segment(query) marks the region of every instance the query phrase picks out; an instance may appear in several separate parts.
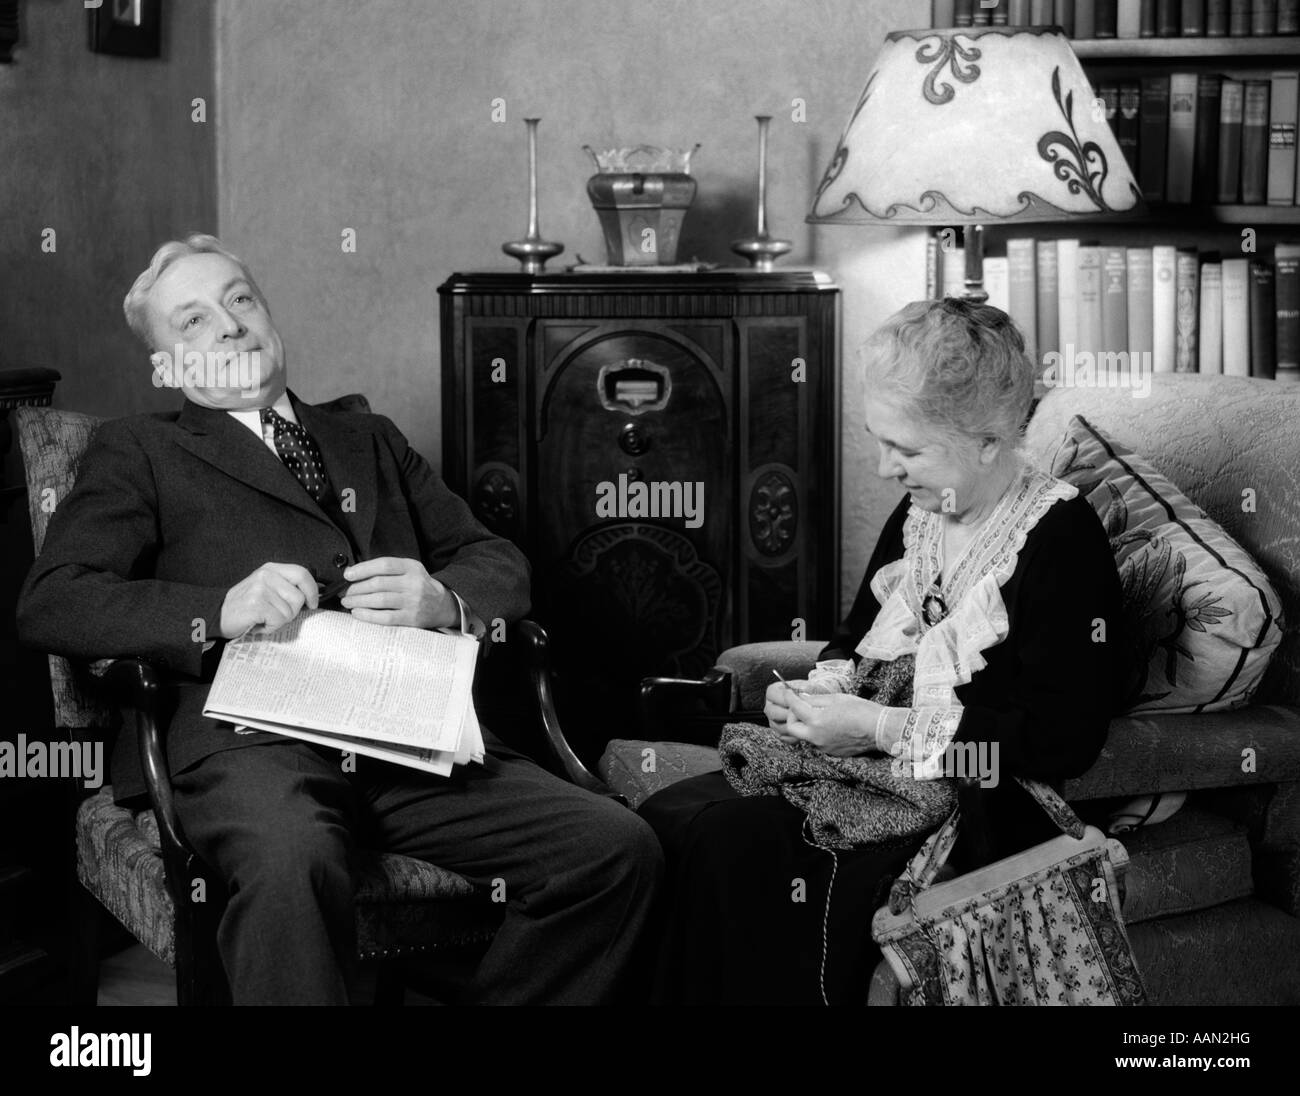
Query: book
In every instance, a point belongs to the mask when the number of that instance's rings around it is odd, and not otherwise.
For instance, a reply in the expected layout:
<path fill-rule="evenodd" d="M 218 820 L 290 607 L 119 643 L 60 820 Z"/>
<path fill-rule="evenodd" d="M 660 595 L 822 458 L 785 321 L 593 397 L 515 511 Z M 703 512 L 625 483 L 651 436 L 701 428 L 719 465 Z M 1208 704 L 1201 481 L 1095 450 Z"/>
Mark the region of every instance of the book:
<path fill-rule="evenodd" d="M 1140 97 L 1141 91 L 1140 84 L 1135 81 L 1124 81 L 1119 86 L 1119 107 L 1115 130 L 1118 144 L 1135 178 L 1140 168 L 1139 149 L 1140 134 L 1139 129 Z"/>
<path fill-rule="evenodd" d="M 931 27 L 944 28 L 955 26 L 954 19 L 955 9 L 954 0 L 932 0 L 931 11 Z"/>
<path fill-rule="evenodd" d="M 1116 37 L 1123 39 L 1138 39 L 1141 35 L 1141 13 L 1144 0 L 1118 0 L 1116 28 Z"/>
<path fill-rule="evenodd" d="M 1037 26 L 1050 26 L 1055 25 L 1054 10 L 1054 0 L 1031 0 L 1030 9 L 1030 25 Z"/>
<path fill-rule="evenodd" d="M 1223 259 L 1222 267 L 1222 370 L 1225 375 L 1250 376 L 1249 275 L 1250 260 L 1244 258 Z"/>
<path fill-rule="evenodd" d="M 1215 200 L 1220 203 L 1236 203 L 1240 195 L 1240 183 L 1242 131 L 1244 114 L 1244 85 L 1240 81 L 1224 79 L 1220 103 L 1218 164 Z"/>
<path fill-rule="evenodd" d="M 1300 0 L 1278 0 L 1276 20 L 1276 34 L 1280 36 L 1292 36 L 1300 33 Z"/>
<path fill-rule="evenodd" d="M 1205 32 L 1207 37 L 1225 37 L 1228 33 L 1228 13 L 1227 0 L 1206 0 L 1205 19 Z"/>
<path fill-rule="evenodd" d="M 990 8 L 985 6 L 982 0 L 975 0 L 972 9 L 972 25 L 978 27 L 991 25 L 992 21 L 992 13 Z"/>
<path fill-rule="evenodd" d="M 1060 338 L 1059 320 L 1058 250 L 1056 239 L 1035 241 L 1037 313 L 1037 342 L 1039 363 L 1051 352 L 1060 353 L 1062 346 Z"/>
<path fill-rule="evenodd" d="M 1101 351 L 1110 354 L 1118 354 L 1128 350 L 1128 327 L 1127 304 L 1128 295 L 1126 251 L 1124 247 L 1106 246 L 1101 249 L 1102 278 L 1101 285 Z"/>
<path fill-rule="evenodd" d="M 1030 0 L 1009 0 L 1006 23 L 1013 26 L 1027 26 L 1032 25 L 1030 13 L 1031 9 Z"/>
<path fill-rule="evenodd" d="M 1076 346 L 1077 353 L 1089 353 L 1095 356 L 1103 350 L 1102 290 L 1103 286 L 1102 248 L 1095 245 L 1081 245 L 1078 250 L 1076 280 L 1076 305 L 1078 334 Z"/>
<path fill-rule="evenodd" d="M 941 295 L 942 285 L 940 271 L 939 246 L 937 235 L 930 233 L 926 239 L 926 275 L 925 290 L 927 299 L 938 299 Z"/>
<path fill-rule="evenodd" d="M 1094 0 L 1094 36 L 1099 39 L 1104 38 L 1114 39 L 1117 35 L 1118 11 L 1118 0 Z"/>
<path fill-rule="evenodd" d="M 1267 194 L 1269 123 L 1269 107 L 1271 95 L 1271 82 L 1263 80 L 1245 81 L 1243 116 L 1240 186 L 1242 202 L 1248 204 L 1265 204 Z"/>
<path fill-rule="evenodd" d="M 1175 73 L 1170 75 L 1170 88 L 1167 162 L 1166 167 L 1166 201 L 1187 203 L 1192 201 L 1194 154 L 1197 125 L 1197 77 L 1195 73 Z"/>
<path fill-rule="evenodd" d="M 1069 358 L 1080 350 L 1078 315 L 1078 262 L 1080 243 L 1079 239 L 1057 239 L 1058 258 L 1057 265 L 1058 289 L 1058 328 L 1059 348 L 1062 355 Z"/>
<path fill-rule="evenodd" d="M 1205 36 L 1205 0 L 1182 0 L 1181 9 L 1180 30 L 1181 36 L 1190 37 Z"/>
<path fill-rule="evenodd" d="M 1009 302 L 1007 311 L 1019 328 L 1025 340 L 1027 354 L 1032 362 L 1040 362 L 1037 335 L 1037 302 L 1035 241 L 1031 238 L 1015 238 L 1007 240 L 1007 258 L 1009 270 Z"/>
<path fill-rule="evenodd" d="M 1268 263 L 1252 259 L 1250 263 L 1249 305 L 1250 347 L 1250 376 L 1273 380 L 1275 373 L 1276 351 L 1276 313 L 1274 268 Z"/>
<path fill-rule="evenodd" d="M 1139 20 L 1139 38 L 1145 38 L 1155 37 L 1157 33 L 1157 0 L 1141 0 Z"/>
<path fill-rule="evenodd" d="M 1233 37 L 1244 37 L 1250 35 L 1251 19 L 1251 6 L 1254 0 L 1229 0 L 1229 35 Z"/>
<path fill-rule="evenodd" d="M 1168 75 L 1142 78 L 1139 108 L 1139 159 L 1137 175 L 1142 196 L 1146 201 L 1163 201 L 1165 195 L 1170 83 Z"/>
<path fill-rule="evenodd" d="M 1062 27 L 1067 37 L 1076 38 L 1075 9 L 1075 0 L 1054 0 L 1053 7 L 1053 23 Z"/>
<path fill-rule="evenodd" d="M 1219 374 L 1223 373 L 1222 312 L 1222 263 L 1213 253 L 1200 264 L 1198 346 L 1198 372 L 1205 374 Z"/>
<path fill-rule="evenodd" d="M 973 15 L 975 0 L 955 0 L 954 4 L 953 27 L 969 27 L 973 25 Z"/>
<path fill-rule="evenodd" d="M 1125 256 L 1127 276 L 1127 344 L 1134 370 L 1141 369 L 1143 374 L 1153 371 L 1154 340 L 1153 248 L 1148 247 L 1127 247 Z"/>
<path fill-rule="evenodd" d="M 1009 263 L 1006 257 L 997 256 L 984 258 L 984 287 L 988 295 L 987 303 L 1009 314 L 1010 306 Z"/>
<path fill-rule="evenodd" d="M 1300 381 L 1300 244 L 1278 243 L 1274 249 L 1276 323 L 1275 324 L 1275 378 L 1280 381 Z"/>
<path fill-rule="evenodd" d="M 962 297 L 965 292 L 965 248 L 955 246 L 945 250 L 941 248 L 940 256 L 942 297 Z"/>
<path fill-rule="evenodd" d="M 1275 35 L 1277 31 L 1277 0 L 1252 0 L 1251 15 L 1251 36 L 1265 37 Z"/>
<path fill-rule="evenodd" d="M 1193 168 L 1194 174 L 1193 201 L 1210 204 L 1215 199 L 1219 156 L 1222 76 L 1215 74 L 1200 74 L 1197 83 L 1197 100 Z"/>
<path fill-rule="evenodd" d="M 1293 72 L 1274 72 L 1270 82 L 1268 165 L 1266 199 L 1269 205 L 1292 205 L 1295 199 L 1297 90 L 1300 74 Z"/>
<path fill-rule="evenodd" d="M 455 765 L 483 760 L 484 745 L 470 692 L 480 644 L 472 636 L 365 623 L 344 612 L 308 609 L 272 633 L 245 635 L 226 644 L 202 714 L 254 731 L 269 731 L 447 776 Z"/>
<path fill-rule="evenodd" d="M 1153 368 L 1155 372 L 1175 372 L 1175 360 L 1177 299 L 1176 292 L 1176 248 L 1171 245 L 1157 245 L 1152 248 L 1152 342 Z"/>
<path fill-rule="evenodd" d="M 1096 36 L 1095 31 L 1096 0 L 1075 0 L 1074 23 L 1074 37 L 1078 39 L 1091 39 Z"/>
<path fill-rule="evenodd" d="M 1157 0 L 1156 11 L 1157 37 L 1176 37 L 1180 34 L 1181 0 Z"/>
<path fill-rule="evenodd" d="M 1178 248 L 1176 256 L 1175 285 L 1176 289 L 1175 322 L 1175 373 L 1196 373 L 1198 366 L 1197 344 L 1199 305 L 1199 272 L 1198 257 L 1195 249 Z"/>
<path fill-rule="evenodd" d="M 1009 7 L 1012 0 L 997 0 L 990 9 L 990 19 L 991 25 L 998 26 L 1004 26 L 1008 25 L 1009 19 Z"/>

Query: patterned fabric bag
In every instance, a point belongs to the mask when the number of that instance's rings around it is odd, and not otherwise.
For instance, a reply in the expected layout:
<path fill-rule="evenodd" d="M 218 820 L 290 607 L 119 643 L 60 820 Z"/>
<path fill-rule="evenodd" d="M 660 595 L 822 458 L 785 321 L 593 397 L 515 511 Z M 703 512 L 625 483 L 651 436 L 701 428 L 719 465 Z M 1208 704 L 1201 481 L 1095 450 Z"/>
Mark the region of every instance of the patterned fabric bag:
<path fill-rule="evenodd" d="M 1052 788 L 1037 781 L 1016 778 L 1063 830 L 1062 836 L 952 880 L 932 886 L 955 843 L 960 821 L 956 811 L 918 852 L 891 891 L 889 905 L 876 912 L 871 931 L 900 982 L 903 1003 L 919 1005 L 1146 1004 L 1146 995 L 1122 918 L 1118 879 L 1129 861 L 1123 845 L 1082 822 Z"/>

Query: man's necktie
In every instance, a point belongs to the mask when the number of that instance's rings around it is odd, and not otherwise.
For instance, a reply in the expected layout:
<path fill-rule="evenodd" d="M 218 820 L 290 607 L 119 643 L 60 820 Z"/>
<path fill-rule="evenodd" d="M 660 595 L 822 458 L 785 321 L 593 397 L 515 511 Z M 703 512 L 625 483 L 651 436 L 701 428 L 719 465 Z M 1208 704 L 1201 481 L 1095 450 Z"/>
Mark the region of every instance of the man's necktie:
<path fill-rule="evenodd" d="M 272 424 L 275 449 L 282 461 L 315 500 L 319 502 L 326 493 L 327 483 L 325 471 L 319 450 L 312 438 L 300 425 L 291 422 L 280 415 L 271 408 L 262 408 L 260 412 L 262 424 Z"/>

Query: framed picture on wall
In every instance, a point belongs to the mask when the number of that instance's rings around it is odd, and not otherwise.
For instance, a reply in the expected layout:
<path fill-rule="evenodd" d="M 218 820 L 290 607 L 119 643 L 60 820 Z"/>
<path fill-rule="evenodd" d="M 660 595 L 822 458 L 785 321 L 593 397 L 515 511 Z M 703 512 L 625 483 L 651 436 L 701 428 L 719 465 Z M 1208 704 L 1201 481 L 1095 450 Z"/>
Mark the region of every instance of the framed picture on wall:
<path fill-rule="evenodd" d="M 160 29 L 162 0 L 99 0 L 98 5 L 87 9 L 90 51 L 124 56 L 155 57 L 160 56 Z"/>

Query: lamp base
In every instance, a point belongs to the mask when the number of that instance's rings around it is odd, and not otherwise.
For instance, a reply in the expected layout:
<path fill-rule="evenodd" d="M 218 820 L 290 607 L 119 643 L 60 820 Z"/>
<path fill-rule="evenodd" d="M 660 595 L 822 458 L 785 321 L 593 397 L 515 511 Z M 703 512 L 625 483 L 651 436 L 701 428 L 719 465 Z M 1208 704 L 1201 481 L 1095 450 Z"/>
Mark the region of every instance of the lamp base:
<path fill-rule="evenodd" d="M 735 240 L 730 247 L 732 251 L 748 260 L 752 267 L 759 272 L 768 273 L 773 271 L 775 258 L 788 252 L 792 249 L 791 241 L 773 238 L 764 234 Z"/>
<path fill-rule="evenodd" d="M 542 273 L 547 260 L 563 252 L 565 248 L 562 243 L 547 241 L 536 238 L 529 238 L 524 240 L 502 243 L 502 251 L 520 261 L 523 273 L 533 275 Z"/>

